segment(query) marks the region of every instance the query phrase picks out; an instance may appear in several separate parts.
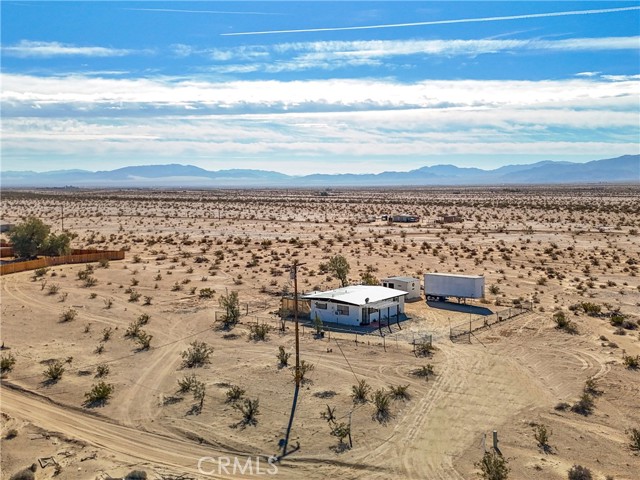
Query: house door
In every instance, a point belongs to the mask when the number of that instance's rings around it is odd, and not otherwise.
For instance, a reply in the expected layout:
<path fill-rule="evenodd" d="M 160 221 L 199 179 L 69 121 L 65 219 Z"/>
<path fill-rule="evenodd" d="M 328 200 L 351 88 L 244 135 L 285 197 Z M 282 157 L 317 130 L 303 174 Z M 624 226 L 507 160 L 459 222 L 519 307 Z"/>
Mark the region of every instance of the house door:
<path fill-rule="evenodd" d="M 366 307 L 362 308 L 362 318 L 361 325 L 369 325 L 370 323 L 370 318 L 369 311 L 370 309 Z"/>

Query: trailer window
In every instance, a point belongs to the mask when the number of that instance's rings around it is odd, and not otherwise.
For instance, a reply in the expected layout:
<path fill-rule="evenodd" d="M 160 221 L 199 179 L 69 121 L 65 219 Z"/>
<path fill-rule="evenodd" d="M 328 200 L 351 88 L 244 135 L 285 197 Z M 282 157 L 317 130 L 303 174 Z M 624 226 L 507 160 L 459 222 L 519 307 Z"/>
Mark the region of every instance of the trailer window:
<path fill-rule="evenodd" d="M 327 309 L 327 303 L 323 303 L 317 302 L 315 304 L 316 309 L 320 309 L 325 310 Z"/>
<path fill-rule="evenodd" d="M 349 307 L 345 305 L 337 305 L 337 308 L 336 313 L 339 315 L 349 315 Z"/>

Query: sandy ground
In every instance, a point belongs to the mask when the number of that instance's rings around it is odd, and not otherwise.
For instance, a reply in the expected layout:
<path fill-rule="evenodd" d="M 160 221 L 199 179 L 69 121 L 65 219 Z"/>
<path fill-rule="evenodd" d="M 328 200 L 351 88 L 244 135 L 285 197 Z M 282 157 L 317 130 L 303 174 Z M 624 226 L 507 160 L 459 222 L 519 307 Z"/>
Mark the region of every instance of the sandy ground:
<path fill-rule="evenodd" d="M 477 462 L 497 429 L 500 449 L 509 462 L 512 479 L 563 479 L 573 464 L 588 466 L 596 478 L 635 479 L 640 468 L 640 456 L 629 448 L 628 428 L 640 428 L 640 372 L 624 368 L 623 355 L 640 355 L 637 324 L 640 293 L 636 265 L 640 264 L 638 193 L 637 187 L 594 187 L 569 189 L 432 189 L 405 191 L 217 191 L 213 192 L 105 191 L 2 192 L 2 218 L 15 223 L 21 215 L 36 214 L 58 229 L 63 202 L 66 228 L 78 234 L 74 247 L 128 248 L 127 257 L 104 268 L 94 263 L 95 286 L 85 287 L 77 275 L 85 265 L 58 266 L 36 280 L 31 271 L 1 277 L 2 355 L 15 355 L 16 365 L 4 375 L 1 396 L 3 477 L 50 456 L 61 466 L 37 467 L 36 478 L 119 478 L 136 469 L 146 471 L 151 478 L 252 478 L 251 472 L 220 468 L 213 460 L 237 457 L 268 476 L 266 458 L 279 452 L 278 441 L 284 437 L 294 392 L 290 368 L 279 368 L 276 356 L 280 344 L 293 353 L 294 337 L 291 323 L 283 333 L 272 329 L 266 342 L 249 340 L 248 326 L 257 321 L 275 326 L 280 294 L 293 288 L 286 269 L 294 257 L 307 265 L 301 268 L 300 289 L 335 288 L 339 283 L 321 270 L 332 255 L 343 254 L 351 264 L 350 280 L 356 282 L 368 267 L 378 279 L 390 275 L 419 275 L 431 271 L 485 274 L 488 296 L 482 306 L 498 312 L 515 299 L 534 300 L 534 311 L 474 334 L 470 343 L 449 341 L 449 325 L 466 322 L 468 313 L 427 306 L 423 301 L 406 305 L 412 320 L 382 337 L 335 334 L 316 340 L 306 328 L 301 340 L 302 359 L 316 366 L 302 387 L 290 441 L 301 448 L 280 462 L 275 478 L 362 478 L 475 479 Z M 371 402 L 355 406 L 350 395 L 356 380 L 365 380 L 374 390 L 408 384 L 409 400 L 392 400 L 389 419 L 377 422 Z M 243 312 L 242 323 L 228 333 L 212 326 L 221 293 L 238 291 Z M 261 404 L 256 426 L 239 426 L 241 415 L 225 398 L 230 385 L 238 385 Z M 105 381 L 114 385 L 114 394 L 106 406 L 90 408 L 82 404 L 101 363 L 110 366 Z M 601 304 L 603 313 L 619 308 L 631 323 L 622 336 L 604 315 L 593 317 L 568 309 L 581 301 Z M 586 416 L 553 408 L 561 402 L 575 403 L 589 377 L 597 380 L 594 412 Z M 320 414 L 328 406 L 335 407 L 338 421 L 351 422 L 353 449 L 341 449 Z M 210 365 L 193 369 L 183 368 L 181 353 L 196 339 L 214 347 Z M 150 316 L 144 330 L 153 336 L 150 349 L 142 352 L 123 333 L 142 313 Z M 177 381 L 192 372 L 207 385 L 201 412 L 191 394 L 179 394 Z M 422 215 L 420 224 L 364 223 L 367 216 L 402 211 Z M 431 358 L 417 358 L 412 351 L 411 340 L 432 334 L 436 350 Z M 578 327 L 575 336 L 556 329 L 551 314 L 561 308 Z M 532 434 L 536 423 L 551 428 L 551 452 L 542 452 Z M 56 383 L 44 382 L 43 370 L 55 359 L 65 363 L 66 372 Z M 437 213 L 461 213 L 466 222 L 449 226 L 433 224 Z M 411 372 L 432 363 L 436 374 L 425 381 Z M 71 307 L 78 313 L 73 321 L 60 323 L 60 314 Z M 216 290 L 214 299 L 199 298 L 202 287 Z M 206 473 L 198 470 L 198 460 L 204 457 Z M 133 303 L 128 288 L 142 295 Z"/>

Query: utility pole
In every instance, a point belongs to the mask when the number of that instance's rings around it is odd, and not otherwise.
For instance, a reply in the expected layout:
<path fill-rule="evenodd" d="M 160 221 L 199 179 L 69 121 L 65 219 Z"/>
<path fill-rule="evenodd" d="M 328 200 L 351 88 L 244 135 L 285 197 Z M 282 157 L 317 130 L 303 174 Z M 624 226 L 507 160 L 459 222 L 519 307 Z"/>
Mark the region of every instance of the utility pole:
<path fill-rule="evenodd" d="M 295 349 L 296 353 L 295 364 L 295 388 L 293 402 L 289 421 L 285 438 L 282 444 L 282 458 L 287 454 L 287 447 L 295 413 L 301 380 L 300 369 L 299 335 L 298 308 L 297 270 L 299 266 L 304 265 L 295 260 L 294 261 L 291 267 L 290 276 L 294 282 L 294 311 L 295 333 Z"/>
<path fill-rule="evenodd" d="M 61 204 L 61 224 L 62 232 L 64 232 L 64 204 Z"/>

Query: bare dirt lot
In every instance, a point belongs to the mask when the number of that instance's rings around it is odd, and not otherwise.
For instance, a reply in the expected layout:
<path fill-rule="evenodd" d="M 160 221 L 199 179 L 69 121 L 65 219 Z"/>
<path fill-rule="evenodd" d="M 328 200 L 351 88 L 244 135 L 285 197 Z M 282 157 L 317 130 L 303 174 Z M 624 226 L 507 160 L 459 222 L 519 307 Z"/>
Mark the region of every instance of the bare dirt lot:
<path fill-rule="evenodd" d="M 636 186 L 555 187 L 334 190 L 221 190 L 210 191 L 76 190 L 3 191 L 2 221 L 16 223 L 33 214 L 60 232 L 63 211 L 65 229 L 77 234 L 72 243 L 75 248 L 127 249 L 126 259 L 103 264 L 57 266 L 43 272 L 24 272 L 1 277 L 2 357 L 16 362 L 4 370 L 1 393 L 2 431 L 1 475 L 4 479 L 36 462 L 36 479 L 120 478 L 138 469 L 152 478 L 253 478 L 259 458 L 261 476 L 279 478 L 477 479 L 477 466 L 497 430 L 501 451 L 515 479 L 564 479 L 574 463 L 590 469 L 594 479 L 638 479 L 640 456 L 632 447 L 631 429 L 640 429 L 640 370 L 627 367 L 640 353 L 640 234 L 640 188 Z M 292 354 L 295 341 L 292 321 L 284 332 L 277 330 L 281 296 L 294 290 L 287 271 L 294 260 L 300 261 L 299 289 L 306 291 L 340 286 L 325 266 L 333 255 L 344 255 L 350 265 L 349 281 L 358 284 L 365 273 L 378 277 L 444 272 L 485 275 L 487 297 L 475 305 L 497 312 L 513 304 L 532 302 L 532 311 L 451 342 L 450 326 L 468 322 L 470 314 L 419 301 L 405 305 L 411 319 L 382 336 L 335 333 L 316 339 L 308 327 L 301 331 L 301 359 L 314 366 L 303 383 L 289 443 L 300 448 L 280 462 L 273 476 L 267 461 L 285 434 L 295 388 L 291 367 L 278 365 L 278 346 Z M 239 324 L 228 330 L 219 328 L 220 297 L 237 291 L 242 315 Z M 260 400 L 255 424 L 242 424 L 243 415 L 226 396 L 234 385 L 244 390 L 244 398 Z M 389 414 L 376 417 L 372 393 L 407 384 L 408 399 L 389 398 Z M 213 348 L 209 364 L 187 369 L 182 355 L 195 340 Z M 112 395 L 104 405 L 86 404 L 85 394 L 101 381 L 113 386 Z M 180 392 L 178 382 L 194 374 L 204 387 L 204 397 Z M 352 448 L 331 435 L 331 424 L 351 424 Z M 428 356 L 416 356 L 411 342 L 432 335 L 434 351 Z M 390 224 L 380 216 L 395 213 L 421 215 L 420 223 Z M 354 404 L 351 388 L 363 379 L 371 388 L 367 402 Z M 264 340 L 251 339 L 249 329 L 256 323 L 273 327 Z M 551 432 L 547 449 L 540 446 L 533 433 L 542 426 Z M 130 331 L 135 324 L 152 338 L 146 349 Z M 441 214 L 461 214 L 463 223 L 435 224 Z M 47 379 L 42 373 L 57 364 L 65 369 L 58 380 Z M 580 413 L 574 408 L 584 393 L 593 405 Z M 254 470 L 232 470 L 235 457 Z M 335 423 L 329 423 L 321 414 L 335 407 Z M 415 374 L 425 366 L 434 369 L 426 378 Z M 232 466 L 221 469 L 220 458 L 229 458 Z M 565 327 L 557 328 L 562 311 Z"/>

